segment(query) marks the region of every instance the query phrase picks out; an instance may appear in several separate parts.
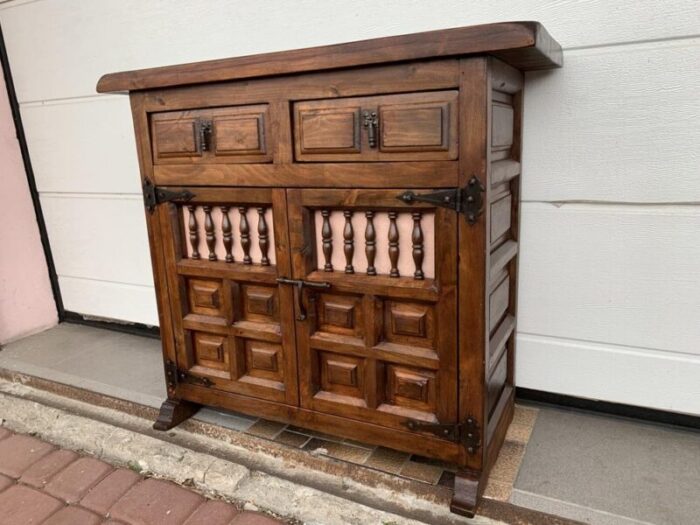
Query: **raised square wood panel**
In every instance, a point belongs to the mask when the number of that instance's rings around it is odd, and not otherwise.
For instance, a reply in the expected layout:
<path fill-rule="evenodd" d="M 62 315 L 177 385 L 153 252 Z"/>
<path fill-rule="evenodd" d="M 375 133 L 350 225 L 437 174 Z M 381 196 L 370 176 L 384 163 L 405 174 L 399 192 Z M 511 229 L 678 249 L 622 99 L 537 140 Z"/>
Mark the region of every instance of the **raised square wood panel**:
<path fill-rule="evenodd" d="M 457 118 L 458 103 L 456 91 L 439 91 L 435 92 L 396 94 L 370 97 L 357 97 L 306 101 L 294 103 L 294 144 L 296 160 L 317 162 L 330 161 L 365 161 L 454 160 L 458 157 L 457 146 L 458 133 Z M 377 121 L 371 123 L 372 131 L 367 122 L 367 116 Z"/>
<path fill-rule="evenodd" d="M 198 374 L 216 376 L 225 379 L 231 379 L 230 362 L 231 357 L 229 348 L 230 340 L 225 336 L 202 332 L 191 332 L 194 362 L 193 368 Z"/>
<path fill-rule="evenodd" d="M 154 156 L 158 160 L 164 160 L 178 158 L 200 157 L 202 153 L 200 148 L 198 136 L 199 124 L 197 118 L 180 114 L 167 114 L 153 121 Z"/>

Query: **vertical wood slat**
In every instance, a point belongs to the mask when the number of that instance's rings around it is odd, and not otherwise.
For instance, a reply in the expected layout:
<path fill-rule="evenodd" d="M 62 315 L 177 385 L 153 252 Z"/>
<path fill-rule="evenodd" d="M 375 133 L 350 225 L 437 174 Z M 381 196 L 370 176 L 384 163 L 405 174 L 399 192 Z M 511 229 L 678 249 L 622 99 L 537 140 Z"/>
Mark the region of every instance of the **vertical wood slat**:
<path fill-rule="evenodd" d="M 414 279 L 420 280 L 424 280 L 424 273 L 422 269 L 424 255 L 423 234 L 421 225 L 422 213 L 420 212 L 412 212 L 413 221 L 412 242 L 412 254 L 415 266 Z"/>
<path fill-rule="evenodd" d="M 216 261 L 217 257 L 215 251 L 215 239 L 214 226 L 211 214 L 211 206 L 207 206 L 203 206 L 205 217 L 204 225 L 206 236 L 206 242 L 209 253 L 208 258 L 211 261 Z"/>
<path fill-rule="evenodd" d="M 241 239 L 241 245 L 244 253 L 244 257 L 243 262 L 248 265 L 252 264 L 252 260 L 250 256 L 250 246 L 251 246 L 249 225 L 247 219 L 247 208 L 243 206 L 239 207 L 240 219 L 240 224 L 239 228 Z"/>
<path fill-rule="evenodd" d="M 222 221 L 221 225 L 223 237 L 224 246 L 225 250 L 225 261 L 229 263 L 235 262 L 232 253 L 233 240 L 232 237 L 232 228 L 229 216 L 229 206 L 222 206 L 220 207 L 222 214 Z"/>
<path fill-rule="evenodd" d="M 270 266 L 270 261 L 268 255 L 269 242 L 268 239 L 268 227 L 265 219 L 266 207 L 258 207 L 257 209 L 259 217 L 258 222 L 258 242 L 261 254 L 261 266 Z"/>
<path fill-rule="evenodd" d="M 191 255 L 191 259 L 200 259 L 200 255 L 198 249 L 199 240 L 198 231 L 198 226 L 195 214 L 196 210 L 196 206 L 192 205 L 187 206 L 189 216 L 188 218 L 189 238 L 192 250 Z"/>
<path fill-rule="evenodd" d="M 354 252 L 354 233 L 352 223 L 353 212 L 349 210 L 345 210 L 343 213 L 345 218 L 345 224 L 343 233 L 344 241 L 344 252 L 346 261 L 345 274 L 354 274 L 353 260 Z"/>
<path fill-rule="evenodd" d="M 374 218 L 374 211 L 366 211 L 365 214 L 366 219 L 365 238 L 365 252 L 367 260 L 367 269 L 366 271 L 367 275 L 378 275 L 374 265 L 376 254 L 376 233 L 373 220 Z"/>
<path fill-rule="evenodd" d="M 390 220 L 390 224 L 388 233 L 389 249 L 389 255 L 391 266 L 390 277 L 398 277 L 400 276 L 398 268 L 399 250 L 399 234 L 396 221 L 398 213 L 394 211 L 390 211 L 388 214 Z"/>
<path fill-rule="evenodd" d="M 321 233 L 322 237 L 322 245 L 325 262 L 324 267 L 324 271 L 329 272 L 333 272 L 333 266 L 331 261 L 332 251 L 332 231 L 329 218 L 330 216 L 330 210 L 325 209 L 321 211 L 323 221 Z"/>

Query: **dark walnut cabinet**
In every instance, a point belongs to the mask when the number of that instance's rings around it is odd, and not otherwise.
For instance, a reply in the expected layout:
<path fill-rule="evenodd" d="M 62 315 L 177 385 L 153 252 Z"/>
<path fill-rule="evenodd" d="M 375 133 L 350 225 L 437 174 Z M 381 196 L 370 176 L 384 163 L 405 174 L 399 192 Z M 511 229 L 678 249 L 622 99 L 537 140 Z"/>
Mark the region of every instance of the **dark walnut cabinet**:
<path fill-rule="evenodd" d="M 200 405 L 213 405 L 459 464 L 452 510 L 472 514 L 513 415 L 519 196 L 524 71 L 561 67 L 561 49 L 537 22 L 515 22 L 461 28 L 315 48 L 106 75 L 98 83 L 98 92 L 130 91 L 158 304 L 168 396 L 154 427 L 167 430 L 193 414 Z"/>

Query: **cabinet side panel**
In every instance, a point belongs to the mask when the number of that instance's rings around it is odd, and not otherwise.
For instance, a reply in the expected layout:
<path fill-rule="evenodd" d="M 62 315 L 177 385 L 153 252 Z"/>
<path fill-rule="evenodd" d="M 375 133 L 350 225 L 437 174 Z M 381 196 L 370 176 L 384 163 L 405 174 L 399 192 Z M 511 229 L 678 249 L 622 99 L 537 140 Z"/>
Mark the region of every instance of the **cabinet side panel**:
<path fill-rule="evenodd" d="M 485 435 L 487 447 L 487 464 L 493 464 L 504 439 L 513 412 L 517 277 L 519 213 L 520 165 L 523 77 L 521 72 L 495 59 L 489 59 L 489 103 L 490 121 L 488 155 L 489 182 L 486 193 L 486 213 L 489 226 L 487 243 L 490 261 L 486 287 L 488 291 L 489 331 L 485 369 L 487 420 Z"/>

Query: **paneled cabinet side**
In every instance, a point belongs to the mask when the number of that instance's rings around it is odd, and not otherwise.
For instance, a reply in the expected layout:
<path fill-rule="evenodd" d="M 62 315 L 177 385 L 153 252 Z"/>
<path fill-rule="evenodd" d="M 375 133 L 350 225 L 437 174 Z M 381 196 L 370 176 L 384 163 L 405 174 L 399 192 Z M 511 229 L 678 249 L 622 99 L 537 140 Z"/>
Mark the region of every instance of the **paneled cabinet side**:
<path fill-rule="evenodd" d="M 487 218 L 487 251 L 490 265 L 486 274 L 487 304 L 485 378 L 485 450 L 484 467 L 487 472 L 495 461 L 513 415 L 515 385 L 514 378 L 518 238 L 519 211 L 520 165 L 523 77 L 521 72 L 494 58 L 489 58 L 489 133 L 487 153 L 488 185 L 486 189 L 485 210 Z"/>

